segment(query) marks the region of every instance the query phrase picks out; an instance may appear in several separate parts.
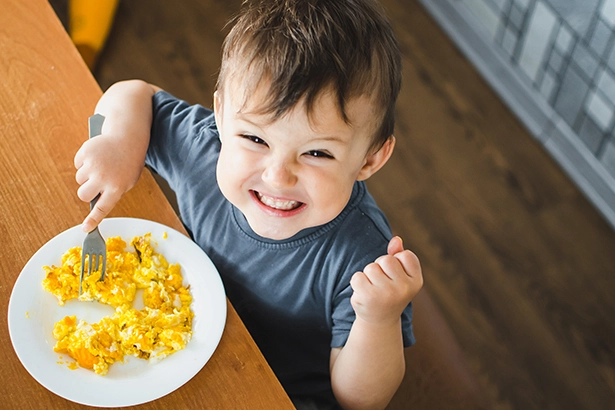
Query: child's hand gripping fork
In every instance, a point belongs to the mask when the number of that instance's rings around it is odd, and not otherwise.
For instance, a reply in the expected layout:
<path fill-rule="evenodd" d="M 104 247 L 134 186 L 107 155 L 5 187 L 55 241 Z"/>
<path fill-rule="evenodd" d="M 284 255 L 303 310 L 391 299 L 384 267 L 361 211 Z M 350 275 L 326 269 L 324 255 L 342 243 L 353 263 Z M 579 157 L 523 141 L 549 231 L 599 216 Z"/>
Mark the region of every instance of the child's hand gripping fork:
<path fill-rule="evenodd" d="M 98 227 L 89 232 L 84 240 L 82 250 L 82 259 L 80 280 L 79 295 L 82 295 L 82 284 L 85 272 L 86 264 L 86 258 L 87 256 L 87 274 L 89 275 L 101 268 L 100 281 L 104 280 L 106 267 L 106 244 L 99 231 Z M 101 134 L 103 124 L 105 117 L 99 114 L 89 117 L 89 137 L 90 139 Z M 90 203 L 90 210 L 92 210 L 100 196 L 99 193 Z M 102 263 L 98 260 L 102 258 Z"/>

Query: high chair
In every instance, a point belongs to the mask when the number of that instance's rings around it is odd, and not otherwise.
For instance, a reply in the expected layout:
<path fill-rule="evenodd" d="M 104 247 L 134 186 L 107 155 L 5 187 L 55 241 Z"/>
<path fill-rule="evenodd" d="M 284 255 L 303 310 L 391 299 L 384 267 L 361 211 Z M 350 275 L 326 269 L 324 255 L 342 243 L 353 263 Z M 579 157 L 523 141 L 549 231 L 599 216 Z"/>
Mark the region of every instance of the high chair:
<path fill-rule="evenodd" d="M 88 67 L 92 70 L 109 34 L 117 7 L 119 0 L 69 0 L 68 7 L 69 33 L 72 40 Z"/>

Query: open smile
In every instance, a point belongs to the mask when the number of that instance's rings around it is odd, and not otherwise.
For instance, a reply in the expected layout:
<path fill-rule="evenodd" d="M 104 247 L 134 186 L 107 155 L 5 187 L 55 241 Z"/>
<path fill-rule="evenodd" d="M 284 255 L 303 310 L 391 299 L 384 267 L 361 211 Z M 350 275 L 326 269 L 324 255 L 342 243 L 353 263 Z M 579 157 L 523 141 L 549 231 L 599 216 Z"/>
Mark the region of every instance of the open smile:
<path fill-rule="evenodd" d="M 271 212 L 272 211 L 277 214 L 284 214 L 285 216 L 289 216 L 296 213 L 302 209 L 306 205 L 303 203 L 298 201 L 286 199 L 276 198 L 265 195 L 257 191 L 251 191 L 253 197 L 260 205 L 266 209 Z"/>

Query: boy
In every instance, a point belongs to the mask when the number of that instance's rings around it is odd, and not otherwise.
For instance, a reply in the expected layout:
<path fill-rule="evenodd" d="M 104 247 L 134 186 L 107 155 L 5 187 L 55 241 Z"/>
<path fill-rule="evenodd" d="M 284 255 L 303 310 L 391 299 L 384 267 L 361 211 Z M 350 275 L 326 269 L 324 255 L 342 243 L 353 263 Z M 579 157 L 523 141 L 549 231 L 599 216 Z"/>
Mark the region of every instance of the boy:
<path fill-rule="evenodd" d="M 176 193 L 182 221 L 193 238 L 213 260 L 223 279 L 228 296 L 294 403 L 300 408 L 384 408 L 398 387 L 405 371 L 404 348 L 414 342 L 411 324 L 411 301 L 423 284 L 419 261 L 390 231 L 389 225 L 362 182 L 380 169 L 388 160 L 394 148 L 393 112 L 400 85 L 400 54 L 390 26 L 376 0 L 248 0 L 225 41 L 213 112 L 198 105 L 191 106 L 156 87 L 137 80 L 118 83 L 108 88 L 95 109 L 106 118 L 101 135 L 85 143 L 75 156 L 79 199 L 89 201 L 100 193 L 99 201 L 82 226 L 88 232 L 110 211 L 124 193 L 136 183 L 145 162 L 166 179 Z"/>

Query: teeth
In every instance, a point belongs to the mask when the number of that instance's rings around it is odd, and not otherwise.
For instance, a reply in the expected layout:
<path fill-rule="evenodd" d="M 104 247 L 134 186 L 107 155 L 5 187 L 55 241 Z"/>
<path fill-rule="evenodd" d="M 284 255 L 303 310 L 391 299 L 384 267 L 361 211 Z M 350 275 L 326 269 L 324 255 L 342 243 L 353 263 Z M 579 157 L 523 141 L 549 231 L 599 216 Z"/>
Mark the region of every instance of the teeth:
<path fill-rule="evenodd" d="M 273 198 L 267 196 L 261 195 L 263 194 L 257 192 L 257 195 L 261 202 L 270 207 L 281 210 L 290 210 L 296 208 L 300 203 L 296 201 L 285 201 L 277 200 Z"/>

